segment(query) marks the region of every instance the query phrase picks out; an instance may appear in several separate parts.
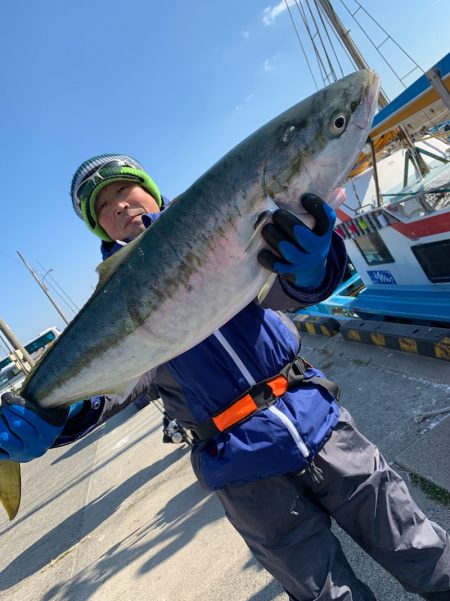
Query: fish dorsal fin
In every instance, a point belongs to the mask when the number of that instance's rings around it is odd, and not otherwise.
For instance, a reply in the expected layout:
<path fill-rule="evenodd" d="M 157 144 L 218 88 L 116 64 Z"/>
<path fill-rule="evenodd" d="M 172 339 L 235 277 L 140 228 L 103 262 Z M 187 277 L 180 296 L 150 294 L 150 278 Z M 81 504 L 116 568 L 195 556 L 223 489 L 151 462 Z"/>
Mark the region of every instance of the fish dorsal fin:
<path fill-rule="evenodd" d="M 99 279 L 95 291 L 96 292 L 104 286 L 104 285 L 115 272 L 121 263 L 122 264 L 140 243 L 141 236 L 139 236 L 127 244 L 121 249 L 116 252 L 97 266 L 96 271 L 98 273 Z"/>

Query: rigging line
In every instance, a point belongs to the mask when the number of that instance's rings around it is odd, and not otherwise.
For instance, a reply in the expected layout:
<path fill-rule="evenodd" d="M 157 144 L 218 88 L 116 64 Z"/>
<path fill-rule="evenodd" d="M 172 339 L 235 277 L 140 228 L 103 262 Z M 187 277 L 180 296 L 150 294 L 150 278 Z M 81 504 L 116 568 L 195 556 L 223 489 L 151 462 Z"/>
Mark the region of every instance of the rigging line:
<path fill-rule="evenodd" d="M 355 71 L 359 69 L 354 59 L 348 52 L 341 38 L 336 31 L 330 19 L 326 13 L 324 13 L 326 21 L 328 22 L 329 28 L 332 32 L 337 41 L 340 45 L 343 51 L 344 55 L 350 63 L 351 66 Z M 321 12 L 323 12 L 323 8 L 324 7 L 320 6 Z"/>
<path fill-rule="evenodd" d="M 370 43 L 375 49 L 384 62 L 388 65 L 389 68 L 405 89 L 406 86 L 397 73 L 390 63 L 379 50 L 371 38 L 357 20 L 346 5 L 343 0 L 341 0 L 341 3 L 347 11 L 351 16 L 364 35 L 369 41 Z M 385 97 L 389 99 L 385 93 Z M 376 20 L 375 23 L 379 26 Z"/>
<path fill-rule="evenodd" d="M 304 11 L 300 4 L 299 0 L 295 0 L 295 3 L 299 12 L 311 41 L 319 65 L 319 69 L 321 73 L 323 84 L 326 85 L 326 71 L 324 66 L 322 60 L 315 43 L 314 38 L 311 33 Z"/>
<path fill-rule="evenodd" d="M 288 2 L 288 0 L 284 0 L 288 11 L 298 40 L 301 48 L 309 69 L 311 75 L 317 90 L 319 89 L 308 59 L 304 49 L 303 45 L 293 18 Z"/>
<path fill-rule="evenodd" d="M 350 9 L 345 5 L 344 0 L 341 0 L 341 3 L 370 42 L 377 52 L 393 73 L 405 90 L 407 87 L 403 80 L 415 70 L 418 69 L 424 74 L 425 73 L 421 66 L 413 59 L 409 53 L 405 50 L 400 45 L 376 20 L 359 2 L 358 0 L 352 0 L 358 5 L 358 9 L 353 13 L 351 13 Z M 377 26 L 401 51 L 415 66 L 407 75 L 402 78 L 399 76 L 390 63 L 379 50 L 380 44 L 378 48 L 362 27 L 354 15 L 360 10 L 361 8 L 364 12 Z M 427 114 L 426 109 L 421 109 L 421 112 L 430 125 L 435 125 L 429 114 Z M 382 90 L 388 100 L 390 100 L 384 90 Z M 385 39 L 382 43 L 386 41 Z"/>
<path fill-rule="evenodd" d="M 340 62 L 336 52 L 327 27 L 326 27 L 321 10 L 321 6 L 319 5 L 318 4 L 317 0 L 314 0 L 314 3 L 322 24 L 322 26 L 325 32 L 332 50 L 335 57 L 336 62 L 338 66 L 342 77 L 344 77 L 344 73 Z"/>
<path fill-rule="evenodd" d="M 385 34 L 411 61 L 421 71 L 423 75 L 425 72 L 422 68 L 409 54 L 386 30 L 382 27 L 368 11 L 360 4 L 358 0 L 353 1 L 358 5 L 359 9 L 362 9 L 368 16 Z"/>
<path fill-rule="evenodd" d="M 330 68 L 330 73 L 333 77 L 334 81 L 338 79 L 332 63 L 329 56 L 325 45 L 312 10 L 310 4 L 309 0 L 306 0 L 306 4 L 310 13 L 313 22 L 322 47 L 323 51 L 328 62 L 329 70 Z"/>

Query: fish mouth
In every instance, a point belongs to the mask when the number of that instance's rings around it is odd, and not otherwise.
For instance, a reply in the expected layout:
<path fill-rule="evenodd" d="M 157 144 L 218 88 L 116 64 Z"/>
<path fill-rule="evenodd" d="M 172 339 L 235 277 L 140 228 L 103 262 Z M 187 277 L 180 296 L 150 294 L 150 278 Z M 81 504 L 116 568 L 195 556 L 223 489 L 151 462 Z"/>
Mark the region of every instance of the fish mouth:
<path fill-rule="evenodd" d="M 380 86 L 380 78 L 373 70 L 368 72 L 369 81 L 367 84 L 366 99 L 363 99 L 351 117 L 351 122 L 357 127 L 361 129 L 367 129 L 371 124 L 376 108 Z"/>
<path fill-rule="evenodd" d="M 363 144 L 366 141 L 372 127 L 373 118 L 376 110 L 380 85 L 380 78 L 373 70 L 367 70 L 367 79 L 361 99 L 357 108 L 352 114 L 346 131 L 342 136 L 346 136 L 349 131 L 353 129 L 355 135 L 358 129 L 361 133 L 354 139 L 355 149 L 351 157 L 349 156 L 347 161 L 349 166 L 342 169 L 340 177 L 333 183 L 323 195 L 323 197 L 333 208 L 337 208 L 345 199 L 345 193 L 342 186 L 346 179 L 349 172 L 360 154 L 359 143 Z"/>

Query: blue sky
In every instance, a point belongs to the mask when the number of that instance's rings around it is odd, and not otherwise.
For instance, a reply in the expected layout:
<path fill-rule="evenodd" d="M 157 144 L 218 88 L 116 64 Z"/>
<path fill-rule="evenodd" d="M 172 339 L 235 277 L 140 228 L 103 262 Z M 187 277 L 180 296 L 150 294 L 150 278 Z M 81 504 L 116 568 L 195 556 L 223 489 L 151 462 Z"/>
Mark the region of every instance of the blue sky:
<path fill-rule="evenodd" d="M 243 138 L 287 108 L 316 90 L 283 0 L 173 0 L 165 2 L 149 0 L 99 0 L 2 2 L 0 26 L 1 86 L 0 103 L 1 161 L 0 316 L 24 343 L 49 325 L 63 326 L 62 321 L 15 253 L 19 249 L 41 276 L 51 268 L 45 282 L 58 285 L 79 307 L 88 299 L 96 282 L 95 266 L 100 262 L 99 242 L 74 214 L 68 194 L 72 174 L 84 159 L 102 152 L 128 152 L 142 162 L 166 196 L 173 197 L 184 191 L 203 172 Z M 449 51 L 450 2 L 446 0 L 361 0 L 365 8 L 425 70 Z M 370 64 L 380 73 L 384 87 L 392 99 L 401 89 L 384 63 L 378 60 L 368 40 L 357 29 L 341 1 L 335 0 L 336 11 L 354 36 Z M 411 68 L 390 42 L 384 44 L 390 63 L 398 65 L 402 76 Z M 313 54 L 296 6 L 292 5 L 293 16 L 313 64 Z M 383 39 L 360 9 L 364 25 L 374 41 Z M 52 288 L 48 289 L 69 318 L 74 315 Z M 314 65 L 318 87 L 323 85 Z M 354 8 L 353 0 L 345 0 L 347 6 Z"/>

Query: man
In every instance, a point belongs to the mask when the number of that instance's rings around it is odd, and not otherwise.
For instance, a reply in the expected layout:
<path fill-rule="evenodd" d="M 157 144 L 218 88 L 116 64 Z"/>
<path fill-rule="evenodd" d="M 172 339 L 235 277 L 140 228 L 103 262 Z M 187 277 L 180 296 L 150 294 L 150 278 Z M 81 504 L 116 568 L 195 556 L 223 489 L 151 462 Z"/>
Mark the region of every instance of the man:
<path fill-rule="evenodd" d="M 268 246 L 258 257 L 263 266 L 279 275 L 262 304 L 252 302 L 212 335 L 190 350 L 145 374 L 124 403 L 108 397 L 82 402 L 63 413 L 38 411 L 13 395 L 3 399 L 0 444 L 4 457 L 25 462 L 44 453 L 48 447 L 72 442 L 87 433 L 135 399 L 152 384 L 158 390 L 168 412 L 193 433 L 197 441 L 191 455 L 194 472 L 204 488 L 215 491 L 229 519 L 262 565 L 282 583 L 291 601 L 374 600 L 373 592 L 356 578 L 330 528 L 332 517 L 407 589 L 433 601 L 450 599 L 450 541 L 447 533 L 426 518 L 413 501 L 403 481 L 384 460 L 377 448 L 358 432 L 348 412 L 337 404 L 338 387 L 298 356 L 300 346 L 298 333 L 290 321 L 272 309 L 291 311 L 328 297 L 339 283 L 346 264 L 343 242 L 333 231 L 335 214 L 322 200 L 313 195 L 304 195 L 299 201 L 316 221 L 312 231 L 288 211 L 278 210 L 261 232 Z M 140 163 L 127 155 L 101 155 L 84 162 L 73 176 L 71 194 L 76 213 L 102 242 L 102 256 L 107 258 L 152 225 L 168 203 Z"/>

